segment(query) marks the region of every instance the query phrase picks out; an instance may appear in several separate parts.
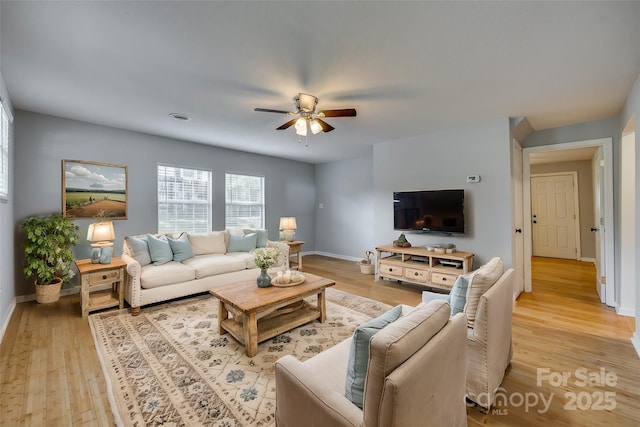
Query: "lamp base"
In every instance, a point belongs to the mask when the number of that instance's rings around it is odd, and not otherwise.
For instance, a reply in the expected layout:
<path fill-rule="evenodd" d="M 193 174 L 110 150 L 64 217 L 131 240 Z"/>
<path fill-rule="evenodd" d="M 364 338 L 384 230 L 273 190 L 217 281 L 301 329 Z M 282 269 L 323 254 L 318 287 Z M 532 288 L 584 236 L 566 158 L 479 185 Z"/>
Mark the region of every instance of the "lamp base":
<path fill-rule="evenodd" d="M 292 242 L 295 240 L 295 231 L 291 230 L 282 230 L 283 240 L 287 241 Z"/>
<path fill-rule="evenodd" d="M 112 260 L 113 250 L 113 242 L 99 242 L 91 245 L 92 247 L 91 258 L 91 262 L 94 264 L 100 263 L 101 264 L 110 264 Z"/>

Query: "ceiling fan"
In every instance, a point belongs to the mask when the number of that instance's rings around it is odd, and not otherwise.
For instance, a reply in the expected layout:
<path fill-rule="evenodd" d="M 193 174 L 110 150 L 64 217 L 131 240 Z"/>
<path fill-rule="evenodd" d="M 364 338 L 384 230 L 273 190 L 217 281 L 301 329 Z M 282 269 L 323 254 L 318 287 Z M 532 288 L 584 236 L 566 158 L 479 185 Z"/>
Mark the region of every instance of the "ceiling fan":
<path fill-rule="evenodd" d="M 321 131 L 326 132 L 334 131 L 334 127 L 327 123 L 321 118 L 332 117 L 356 117 L 356 110 L 352 108 L 344 109 L 335 109 L 316 111 L 316 106 L 318 102 L 318 98 L 308 94 L 300 93 L 293 99 L 296 109 L 294 112 L 282 110 L 259 108 L 255 108 L 255 111 L 277 113 L 293 115 L 298 115 L 299 117 L 290 120 L 279 127 L 275 130 L 284 130 L 294 125 L 296 130 L 296 134 L 307 137 L 308 131 L 315 135 Z"/>

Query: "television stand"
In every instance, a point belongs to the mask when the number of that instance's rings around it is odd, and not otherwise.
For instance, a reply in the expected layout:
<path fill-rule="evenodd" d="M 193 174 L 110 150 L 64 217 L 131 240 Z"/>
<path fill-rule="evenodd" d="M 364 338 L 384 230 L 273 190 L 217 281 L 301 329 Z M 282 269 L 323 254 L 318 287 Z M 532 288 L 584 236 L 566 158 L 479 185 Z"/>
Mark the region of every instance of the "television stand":
<path fill-rule="evenodd" d="M 429 251 L 424 247 L 414 247 L 404 248 L 391 245 L 384 245 L 376 248 L 378 264 L 376 280 L 387 279 L 416 284 L 449 292 L 459 275 L 470 273 L 473 267 L 473 253 L 455 251 L 451 254 L 437 254 L 433 251 Z"/>

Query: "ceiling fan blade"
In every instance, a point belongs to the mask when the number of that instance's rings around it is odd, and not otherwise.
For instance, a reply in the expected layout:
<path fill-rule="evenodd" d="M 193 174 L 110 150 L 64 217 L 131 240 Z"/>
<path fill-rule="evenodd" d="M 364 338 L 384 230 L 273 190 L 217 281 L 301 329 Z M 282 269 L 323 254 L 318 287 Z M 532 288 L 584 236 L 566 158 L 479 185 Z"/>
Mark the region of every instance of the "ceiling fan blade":
<path fill-rule="evenodd" d="M 320 116 L 325 117 L 355 117 L 356 115 L 356 110 L 352 108 L 348 108 L 350 109 L 339 109 L 323 110 L 318 113 Z"/>
<path fill-rule="evenodd" d="M 293 119 L 289 121 L 277 128 L 275 129 L 278 130 L 284 130 L 288 128 L 294 124 L 297 120 L 298 119 Z"/>
<path fill-rule="evenodd" d="M 262 108 L 255 108 L 254 111 L 263 112 L 277 113 L 288 114 L 298 114 L 296 113 L 283 110 L 268 109 Z"/>
<path fill-rule="evenodd" d="M 323 132 L 329 132 L 335 129 L 334 127 L 330 125 L 326 122 L 321 119 L 317 118 L 314 120 L 317 120 L 320 125 L 321 125 Z"/>

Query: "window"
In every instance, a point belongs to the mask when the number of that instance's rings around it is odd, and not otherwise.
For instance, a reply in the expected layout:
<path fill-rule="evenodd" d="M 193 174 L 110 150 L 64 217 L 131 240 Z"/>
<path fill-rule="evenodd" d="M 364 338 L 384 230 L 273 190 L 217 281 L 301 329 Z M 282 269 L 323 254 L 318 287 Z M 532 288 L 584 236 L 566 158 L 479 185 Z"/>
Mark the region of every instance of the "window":
<path fill-rule="evenodd" d="M 212 171 L 192 169 L 169 165 L 158 165 L 158 233 L 187 231 L 193 233 L 200 232 L 206 232 L 212 230 Z"/>
<path fill-rule="evenodd" d="M 244 175 L 240 175 L 227 173 L 225 176 L 225 189 L 226 209 L 225 224 L 227 228 L 236 227 L 263 229 L 265 224 L 264 215 L 264 177 Z"/>
<path fill-rule="evenodd" d="M 5 108 L 1 97 L 0 100 L 0 199 L 8 199 L 9 194 L 9 123 L 10 119 L 8 113 Z"/>

